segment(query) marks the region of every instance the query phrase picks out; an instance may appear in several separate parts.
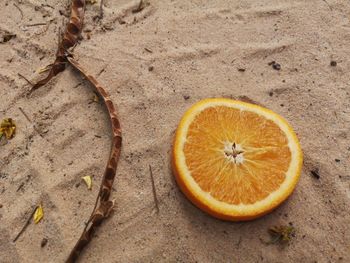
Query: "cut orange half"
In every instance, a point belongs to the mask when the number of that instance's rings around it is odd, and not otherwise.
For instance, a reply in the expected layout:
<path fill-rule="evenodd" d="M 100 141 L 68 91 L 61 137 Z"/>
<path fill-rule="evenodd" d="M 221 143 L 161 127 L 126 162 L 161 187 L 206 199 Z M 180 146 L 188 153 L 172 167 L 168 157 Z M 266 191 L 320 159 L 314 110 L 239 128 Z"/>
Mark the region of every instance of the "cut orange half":
<path fill-rule="evenodd" d="M 173 149 L 173 170 L 179 186 L 186 196 L 198 207 L 216 217 L 223 219 L 236 221 L 253 219 L 261 216 L 271 211 L 279 205 L 291 194 L 297 183 L 301 172 L 302 162 L 302 151 L 296 135 L 291 127 L 282 117 L 270 110 L 253 104 L 222 98 L 202 100 L 191 107 L 184 115 L 177 129 Z"/>

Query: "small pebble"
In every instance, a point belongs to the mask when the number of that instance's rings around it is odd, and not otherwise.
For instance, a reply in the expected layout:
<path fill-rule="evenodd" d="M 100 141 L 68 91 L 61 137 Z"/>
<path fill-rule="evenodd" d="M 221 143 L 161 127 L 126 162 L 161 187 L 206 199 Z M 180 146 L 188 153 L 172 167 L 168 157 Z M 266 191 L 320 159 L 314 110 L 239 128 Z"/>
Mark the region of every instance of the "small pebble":
<path fill-rule="evenodd" d="M 2 206 L 4 205 L 0 204 L 0 208 L 4 207 Z"/>
<path fill-rule="evenodd" d="M 247 70 L 244 68 L 238 68 L 238 71 L 241 72 L 245 72 Z"/>
<path fill-rule="evenodd" d="M 148 70 L 151 71 L 155 70 L 154 69 L 154 67 L 153 66 L 149 66 Z"/>
<path fill-rule="evenodd" d="M 190 99 L 190 96 L 186 95 L 185 95 L 182 97 L 186 100 Z"/>
<path fill-rule="evenodd" d="M 271 67 L 276 70 L 280 70 L 281 69 L 281 65 L 277 63 L 275 62 L 277 61 L 272 61 L 268 63 L 269 66 L 273 66 Z"/>
<path fill-rule="evenodd" d="M 340 159 L 334 159 L 336 160 L 334 161 L 339 163 L 340 161 Z"/>
<path fill-rule="evenodd" d="M 47 238 L 43 238 L 41 242 L 41 247 L 47 246 L 46 245 L 48 241 L 48 239 Z"/>
<path fill-rule="evenodd" d="M 331 61 L 330 64 L 330 66 L 335 67 L 337 66 L 337 62 L 335 61 Z"/>
<path fill-rule="evenodd" d="M 280 64 L 276 63 L 272 65 L 273 69 L 278 70 L 282 69 L 281 68 Z"/>

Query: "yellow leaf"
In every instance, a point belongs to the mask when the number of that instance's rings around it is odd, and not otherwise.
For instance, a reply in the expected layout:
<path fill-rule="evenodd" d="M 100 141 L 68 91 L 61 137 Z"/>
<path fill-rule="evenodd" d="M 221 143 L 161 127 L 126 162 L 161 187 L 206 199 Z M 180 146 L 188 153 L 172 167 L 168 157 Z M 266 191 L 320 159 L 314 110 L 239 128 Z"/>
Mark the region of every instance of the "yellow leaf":
<path fill-rule="evenodd" d="M 40 222 L 44 215 L 43 208 L 41 204 L 37 207 L 37 208 L 33 216 L 34 223 L 37 224 Z"/>
<path fill-rule="evenodd" d="M 92 188 L 92 181 L 91 176 L 86 176 L 82 177 L 82 178 L 86 184 L 89 190 L 93 189 Z"/>
<path fill-rule="evenodd" d="M 5 135 L 7 139 L 9 139 L 13 138 L 14 134 L 15 134 L 16 126 L 14 122 L 11 118 L 7 118 L 3 119 L 0 125 L 0 140 L 2 136 Z"/>
<path fill-rule="evenodd" d="M 41 74 L 51 69 L 52 64 L 51 64 L 49 65 L 48 65 L 44 67 L 38 69 L 37 72 L 39 74 Z"/>

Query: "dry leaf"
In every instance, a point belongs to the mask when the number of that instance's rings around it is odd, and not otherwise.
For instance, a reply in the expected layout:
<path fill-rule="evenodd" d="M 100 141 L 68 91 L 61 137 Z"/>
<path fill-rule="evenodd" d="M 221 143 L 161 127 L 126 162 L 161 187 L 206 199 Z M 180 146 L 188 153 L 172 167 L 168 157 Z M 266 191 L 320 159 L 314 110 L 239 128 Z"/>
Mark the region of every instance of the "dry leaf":
<path fill-rule="evenodd" d="M 98 103 L 99 101 L 99 96 L 98 98 L 97 94 L 94 94 L 93 99 L 94 102 Z"/>
<path fill-rule="evenodd" d="M 37 72 L 39 74 L 41 74 L 51 69 L 52 64 L 51 64 L 49 65 L 48 65 L 44 67 L 38 69 Z"/>
<path fill-rule="evenodd" d="M 86 184 L 89 190 L 93 189 L 92 188 L 92 181 L 91 176 L 86 176 L 82 177 L 82 178 Z"/>
<path fill-rule="evenodd" d="M 8 140 L 9 139 L 13 138 L 14 134 L 15 134 L 16 126 L 14 122 L 11 118 L 7 118 L 3 119 L 0 125 L 0 140 L 4 134 Z"/>
<path fill-rule="evenodd" d="M 33 216 L 34 223 L 37 224 L 40 222 L 44 215 L 43 208 L 41 204 L 37 207 L 37 208 Z"/>
<path fill-rule="evenodd" d="M 270 227 L 268 231 L 273 239 L 272 239 L 271 243 L 281 242 L 285 242 L 285 243 L 289 242 L 291 238 L 295 232 L 295 228 L 291 226 L 277 226 L 273 227 Z"/>

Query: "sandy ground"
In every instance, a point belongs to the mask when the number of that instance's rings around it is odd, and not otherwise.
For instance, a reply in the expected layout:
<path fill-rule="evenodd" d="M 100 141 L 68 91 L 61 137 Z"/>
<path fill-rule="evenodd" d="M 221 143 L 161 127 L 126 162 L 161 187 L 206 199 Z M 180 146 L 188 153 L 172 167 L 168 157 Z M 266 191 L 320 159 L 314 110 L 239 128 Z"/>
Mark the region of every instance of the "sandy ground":
<path fill-rule="evenodd" d="M 350 20 L 350 2 L 341 0 L 315 0 L 301 1 L 279 0 L 153 1 L 140 12 L 134 13 L 139 1 L 127 0 L 105 0 L 104 17 L 102 21 L 92 19 L 99 13 L 99 3 L 87 7 L 84 39 L 74 50 L 79 60 L 106 87 L 118 108 L 124 135 L 124 145 L 113 193 L 117 206 L 113 215 L 99 229 L 96 236 L 82 256 L 81 262 L 350 262 L 350 141 Z M 70 68 L 31 95 L 26 97 L 29 86 L 19 73 L 33 81 L 40 78 L 37 70 L 54 61 L 59 28 L 64 20 L 68 1 L 50 0 L 1 0 L 0 5 L 0 37 L 7 31 L 17 36 L 0 46 L 0 118 L 11 117 L 16 121 L 18 129 L 15 138 L 0 148 L 0 262 L 63 262 L 77 239 L 92 208 L 110 148 L 110 134 L 108 118 L 101 103 L 91 102 L 94 94 L 90 85 Z M 303 146 L 305 162 L 301 179 L 293 195 L 273 213 L 252 222 L 234 223 L 219 221 L 205 214 L 190 204 L 177 187 L 171 172 L 170 155 L 173 133 L 182 114 L 191 104 L 205 97 L 248 98 L 271 109 L 284 116 L 296 130 Z M 264 245 L 260 239 L 268 240 L 267 228 L 290 223 L 296 228 L 296 235 L 288 246 Z M 37 225 L 31 224 L 16 242 L 12 242 L 34 207 L 41 202 L 44 206 L 45 218 Z M 159 214 L 155 211 L 148 165 L 152 166 L 160 207 Z M 80 180 L 85 175 L 93 175 L 93 188 L 90 192 Z M 267 64 L 274 60 L 282 66 L 279 72 Z M 319 169 L 320 179 L 314 178 L 309 172 L 314 169 Z M 49 239 L 47 245 L 41 249 L 40 243 L 43 238 Z M 20 106 L 31 119 L 31 124 L 20 111 Z M 329 66 L 333 59 L 338 66 Z M 48 23 L 44 25 L 28 26 L 37 23 Z M 42 137 L 33 128 L 34 123 Z"/>

